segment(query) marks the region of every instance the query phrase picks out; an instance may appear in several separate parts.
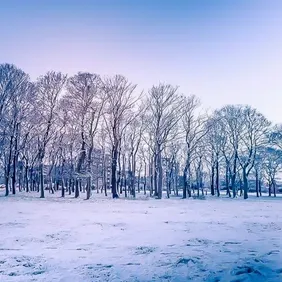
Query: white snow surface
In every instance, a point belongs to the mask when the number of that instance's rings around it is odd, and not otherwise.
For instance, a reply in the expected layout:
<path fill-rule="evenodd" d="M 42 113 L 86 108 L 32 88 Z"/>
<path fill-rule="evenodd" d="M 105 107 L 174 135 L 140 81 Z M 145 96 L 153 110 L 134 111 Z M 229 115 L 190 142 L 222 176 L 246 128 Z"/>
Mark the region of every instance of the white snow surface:
<path fill-rule="evenodd" d="M 63 199 L 58 195 L 47 194 L 45 199 L 39 199 L 37 194 L 21 193 L 15 196 L 0 197 L 0 281 L 6 282 L 53 281 L 64 282 L 117 281 L 282 281 L 282 199 L 265 197 L 258 199 L 252 197 L 247 200 L 209 197 L 205 200 L 190 199 L 184 200 L 176 198 L 157 200 L 139 196 L 137 199 L 113 199 L 94 194 L 89 201 L 67 197 Z"/>

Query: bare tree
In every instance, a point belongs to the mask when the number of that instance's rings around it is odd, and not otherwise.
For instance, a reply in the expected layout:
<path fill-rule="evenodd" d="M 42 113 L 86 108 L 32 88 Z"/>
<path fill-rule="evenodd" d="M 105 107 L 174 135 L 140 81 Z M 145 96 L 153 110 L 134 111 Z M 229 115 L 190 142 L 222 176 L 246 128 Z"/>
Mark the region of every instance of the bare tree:
<path fill-rule="evenodd" d="M 224 148 L 226 140 L 226 133 L 222 123 L 220 119 L 216 116 L 212 117 L 207 123 L 207 144 L 209 144 L 211 152 L 210 154 L 211 156 L 211 185 L 212 195 L 214 195 L 214 179 L 215 181 L 215 185 L 216 191 L 218 198 L 220 195 L 220 163 L 223 157 L 222 150 Z"/>
<path fill-rule="evenodd" d="M 243 129 L 242 116 L 242 107 L 240 106 L 229 105 L 215 112 L 215 114 L 220 121 L 227 137 L 227 141 L 229 144 L 230 153 L 229 164 L 230 168 L 229 168 L 231 180 L 231 185 L 232 189 L 233 197 L 236 197 L 237 193 L 236 188 L 236 180 L 238 169 L 238 152 L 242 133 Z"/>
<path fill-rule="evenodd" d="M 130 183 L 131 193 L 134 198 L 135 196 L 135 188 L 136 168 L 137 154 L 140 147 L 140 145 L 145 127 L 145 119 L 144 114 L 146 109 L 147 108 L 143 105 L 142 104 L 138 110 L 139 114 L 129 125 L 126 138 L 127 138 L 129 147 L 129 165 Z"/>
<path fill-rule="evenodd" d="M 248 176 L 254 166 L 258 151 L 260 147 L 267 143 L 267 134 L 269 129 L 270 123 L 264 116 L 255 109 L 248 106 L 241 108 L 242 132 L 241 130 L 240 146 L 238 152 L 238 159 L 242 170 L 244 189 L 244 199 L 248 199 Z"/>
<path fill-rule="evenodd" d="M 264 175 L 265 169 L 265 156 L 267 152 L 266 147 L 262 147 L 258 148 L 256 156 L 254 165 L 254 169 L 256 185 L 256 193 L 257 197 L 263 196 L 262 195 L 261 187 L 262 185 L 262 180 Z"/>
<path fill-rule="evenodd" d="M 166 186 L 167 198 L 170 198 L 170 195 L 173 188 L 175 195 L 178 196 L 177 177 L 178 172 L 177 170 L 179 163 L 179 159 L 178 159 L 180 151 L 182 147 L 182 140 L 177 140 L 169 143 L 166 147 L 164 151 L 164 155 L 166 163 Z"/>
<path fill-rule="evenodd" d="M 126 128 L 131 122 L 135 119 L 136 115 L 133 110 L 139 98 L 134 96 L 134 92 L 137 85 L 131 83 L 124 77 L 120 75 L 116 75 L 115 77 L 105 78 L 103 88 L 107 99 L 106 106 L 106 110 L 104 118 L 110 139 L 112 148 L 111 151 L 112 158 L 111 173 L 111 182 L 112 194 L 113 198 L 118 198 L 117 187 L 117 170 L 118 158 L 119 150 L 123 135 Z"/>
<path fill-rule="evenodd" d="M 154 168 L 155 172 L 154 183 L 156 195 L 160 200 L 162 198 L 163 182 L 162 152 L 170 141 L 179 137 L 179 122 L 183 114 L 184 104 L 184 100 L 182 96 L 178 94 L 178 88 L 168 84 L 160 84 L 157 86 L 153 86 L 149 91 L 148 103 L 149 115 L 150 119 L 148 125 L 153 135 L 154 147 Z"/>
<path fill-rule="evenodd" d="M 265 153 L 264 154 L 264 162 L 263 160 L 264 166 L 264 171 L 269 187 L 269 196 L 271 196 L 272 192 L 272 187 L 273 189 L 274 197 L 276 197 L 276 181 L 277 173 L 281 170 L 282 166 L 282 151 L 279 149 L 275 149 L 271 147 L 268 147 L 264 148 Z"/>
<path fill-rule="evenodd" d="M 185 136 L 186 149 L 185 150 L 186 159 L 183 173 L 184 183 L 183 194 L 183 198 L 187 198 L 187 191 L 190 198 L 192 196 L 191 191 L 191 164 L 194 157 L 194 154 L 199 143 L 203 139 L 207 133 L 209 128 L 206 125 L 207 118 L 206 114 L 202 115 L 196 112 L 198 111 L 200 105 L 200 101 L 193 94 L 192 96 L 186 97 L 183 103 L 184 109 L 185 109 L 184 114 L 182 118 L 182 124 Z"/>
<path fill-rule="evenodd" d="M 29 76 L 21 70 L 10 64 L 2 64 L 0 67 L 0 115 L 1 143 L 3 152 L 5 167 L 5 175 L 6 197 L 9 193 L 9 180 L 11 176 L 11 169 L 12 171 L 12 191 L 15 195 L 16 175 L 16 170 L 18 155 L 19 154 L 18 149 L 20 134 L 20 126 L 25 110 L 24 99 L 29 92 Z"/>
<path fill-rule="evenodd" d="M 38 155 L 40 178 L 40 197 L 44 199 L 44 183 L 43 166 L 43 162 L 45 155 L 46 147 L 51 139 L 52 137 L 52 131 L 54 128 L 54 122 L 57 116 L 58 106 L 59 100 L 59 96 L 62 91 L 68 76 L 62 74 L 51 71 L 44 75 L 39 78 L 36 84 L 38 94 L 37 95 L 37 112 L 39 116 L 38 124 L 38 128 L 40 132 L 38 136 Z"/>
<path fill-rule="evenodd" d="M 101 165 L 97 172 L 101 178 L 102 182 L 101 189 L 101 193 L 104 191 L 105 196 L 107 196 L 107 190 L 108 182 L 107 184 L 108 176 L 108 165 L 110 157 L 110 149 L 111 145 L 109 141 L 109 138 L 107 130 L 105 124 L 104 120 L 102 118 L 97 134 L 97 147 L 98 149 L 101 153 Z"/>
<path fill-rule="evenodd" d="M 102 116 L 105 102 L 105 97 L 102 90 L 102 81 L 99 75 L 87 73 L 78 73 L 78 74 L 68 79 L 67 88 L 68 93 L 63 99 L 67 99 L 70 105 L 70 109 L 76 118 L 81 138 L 81 144 L 80 155 L 77 163 L 76 172 L 78 177 L 83 174 L 87 174 L 87 192 L 86 199 L 90 199 L 92 182 L 91 179 L 91 170 L 94 146 L 94 140 L 98 127 L 101 116 Z M 79 188 L 78 179 L 76 179 L 75 197 L 79 197 Z"/>

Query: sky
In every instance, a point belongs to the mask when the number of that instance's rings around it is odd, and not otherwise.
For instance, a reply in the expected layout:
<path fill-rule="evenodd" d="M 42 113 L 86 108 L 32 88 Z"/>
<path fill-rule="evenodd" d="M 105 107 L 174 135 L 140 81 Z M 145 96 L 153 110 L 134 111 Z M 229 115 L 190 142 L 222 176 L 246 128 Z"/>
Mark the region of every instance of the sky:
<path fill-rule="evenodd" d="M 72 75 L 79 71 L 84 71 L 107 75 L 122 74 L 145 91 L 153 85 L 163 82 L 179 86 L 179 92 L 185 95 L 194 94 L 200 98 L 204 107 L 212 110 L 228 104 L 248 104 L 255 107 L 273 122 L 282 124 L 282 1 L 278 0 L 108 0 L 0 0 L 0 63 L 12 63 L 27 72 L 34 79 L 50 70 L 60 71 Z"/>

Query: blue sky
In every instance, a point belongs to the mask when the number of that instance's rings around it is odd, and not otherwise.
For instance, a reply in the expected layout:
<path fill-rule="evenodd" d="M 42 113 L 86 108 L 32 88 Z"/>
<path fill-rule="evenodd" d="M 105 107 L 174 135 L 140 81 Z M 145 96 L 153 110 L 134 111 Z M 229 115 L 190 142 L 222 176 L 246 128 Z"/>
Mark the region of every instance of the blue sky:
<path fill-rule="evenodd" d="M 191 93 L 198 95 L 202 101 L 204 107 L 215 108 L 230 103 L 248 103 L 257 108 L 274 122 L 282 122 L 281 106 L 282 98 L 282 0 L 189 0 L 184 1 L 148 0 L 105 0 L 101 1 L 89 0 L 69 0 L 31 1 L 1 0 L 0 11 L 1 40 L 0 49 L 0 62 L 14 63 L 30 74 L 33 79 L 51 69 L 73 74 L 78 71 L 89 71 L 103 75 L 121 73 L 139 85 L 140 89 L 147 89 L 153 84 L 164 82 L 179 85 L 182 93 L 187 95 Z"/>

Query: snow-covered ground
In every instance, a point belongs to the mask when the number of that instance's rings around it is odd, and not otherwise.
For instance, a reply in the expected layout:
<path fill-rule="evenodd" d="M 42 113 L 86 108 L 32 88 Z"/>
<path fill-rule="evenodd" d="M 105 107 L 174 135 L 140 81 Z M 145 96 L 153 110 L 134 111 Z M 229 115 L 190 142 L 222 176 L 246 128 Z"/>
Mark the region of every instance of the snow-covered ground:
<path fill-rule="evenodd" d="M 115 200 L 95 195 L 90 201 L 69 198 L 63 199 L 58 195 L 52 196 L 48 194 L 46 199 L 39 199 L 37 194 L 21 194 L 14 197 L 0 197 L 0 282 L 21 281 L 25 282 L 34 281 L 84 282 L 93 281 L 253 281 L 282 281 L 282 198 L 251 198 L 246 201 L 241 199 L 213 198 L 198 200 L 165 199 L 161 200 L 147 199 L 128 200 L 122 199 Z"/>

